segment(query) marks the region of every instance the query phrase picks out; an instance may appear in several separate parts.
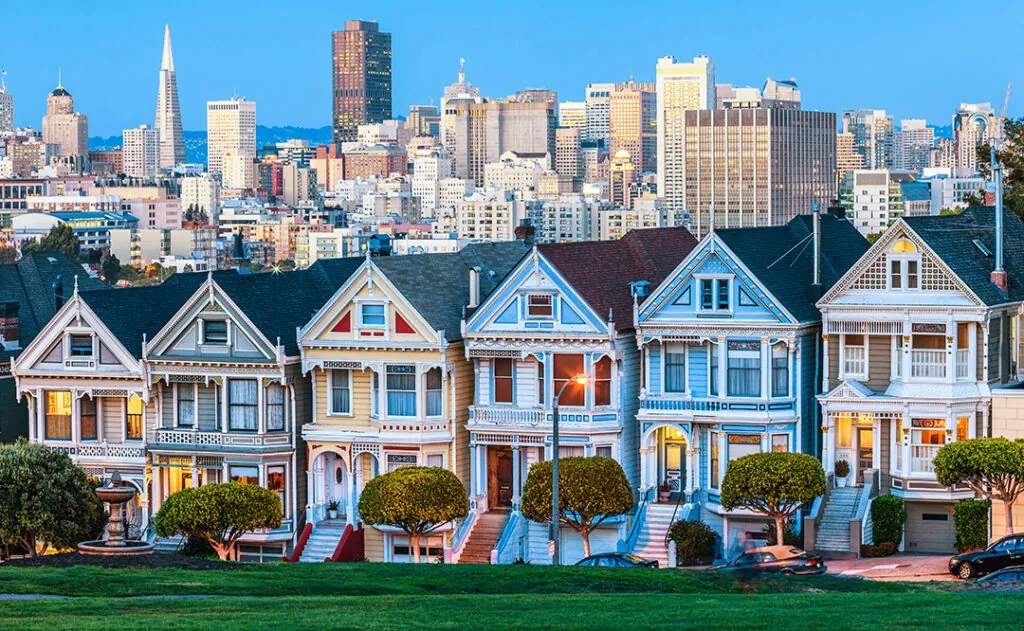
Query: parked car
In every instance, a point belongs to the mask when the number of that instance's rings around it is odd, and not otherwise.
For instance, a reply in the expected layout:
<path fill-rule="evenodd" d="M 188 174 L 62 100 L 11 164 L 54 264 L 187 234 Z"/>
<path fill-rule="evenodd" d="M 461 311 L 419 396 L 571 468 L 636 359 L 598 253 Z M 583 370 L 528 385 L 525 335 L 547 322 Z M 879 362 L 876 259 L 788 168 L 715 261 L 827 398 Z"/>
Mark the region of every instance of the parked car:
<path fill-rule="evenodd" d="M 810 575 L 823 574 L 828 570 L 821 555 L 813 555 L 796 547 L 775 545 L 752 549 L 742 554 L 732 561 L 712 568 L 727 571 L 743 571 L 768 573 Z"/>
<path fill-rule="evenodd" d="M 1024 582 L 1024 567 L 1009 568 L 1002 569 L 978 579 L 978 582 Z"/>
<path fill-rule="evenodd" d="M 643 567 L 658 568 L 659 564 L 657 560 L 648 560 L 632 554 L 624 553 L 603 553 L 586 557 L 575 564 L 576 566 L 595 567 Z"/>
<path fill-rule="evenodd" d="M 949 570 L 952 575 L 962 579 L 966 579 L 982 576 L 1010 566 L 1024 565 L 1024 536 L 1018 535 L 1009 535 L 993 543 L 985 550 L 963 553 L 953 556 L 949 561 Z"/>

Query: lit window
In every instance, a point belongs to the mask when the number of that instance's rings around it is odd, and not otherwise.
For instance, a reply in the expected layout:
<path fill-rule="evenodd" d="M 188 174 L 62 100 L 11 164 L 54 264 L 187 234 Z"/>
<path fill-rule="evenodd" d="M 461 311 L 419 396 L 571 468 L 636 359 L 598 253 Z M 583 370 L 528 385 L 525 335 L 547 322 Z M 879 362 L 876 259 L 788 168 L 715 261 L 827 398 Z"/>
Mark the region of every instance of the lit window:
<path fill-rule="evenodd" d="M 361 322 L 363 326 L 370 327 L 384 327 L 386 323 L 385 310 L 385 305 L 381 304 L 365 304 L 361 306 Z"/>
<path fill-rule="evenodd" d="M 141 440 L 143 436 L 143 401 L 136 395 L 132 395 L 127 399 L 126 410 L 126 438 L 130 440 Z"/>
<path fill-rule="evenodd" d="M 208 320 L 203 322 L 203 344 L 214 345 L 226 345 L 228 342 L 228 325 L 226 320 Z"/>
<path fill-rule="evenodd" d="M 553 390 L 555 394 L 561 393 L 558 403 L 562 406 L 585 406 L 585 388 L 575 383 L 565 386 L 566 383 L 571 381 L 584 372 L 584 358 L 582 354 L 554 354 L 553 359 Z"/>
<path fill-rule="evenodd" d="M 80 401 L 81 438 L 84 440 L 96 440 L 97 436 L 97 408 L 95 399 L 85 395 Z"/>
<path fill-rule="evenodd" d="M 602 357 L 594 366 L 594 405 L 611 405 L 611 359 L 608 357 Z"/>
<path fill-rule="evenodd" d="M 549 294 L 529 294 L 527 297 L 527 312 L 529 317 L 552 317 L 553 313 L 553 296 Z"/>

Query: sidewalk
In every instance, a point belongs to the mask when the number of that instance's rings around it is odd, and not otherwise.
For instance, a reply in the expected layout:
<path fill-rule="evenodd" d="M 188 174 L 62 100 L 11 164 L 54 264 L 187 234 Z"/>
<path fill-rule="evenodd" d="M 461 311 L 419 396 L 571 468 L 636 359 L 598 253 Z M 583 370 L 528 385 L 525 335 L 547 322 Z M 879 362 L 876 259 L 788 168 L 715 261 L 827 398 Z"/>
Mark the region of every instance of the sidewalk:
<path fill-rule="evenodd" d="M 828 574 L 852 577 L 861 577 L 883 581 L 915 581 L 954 580 L 948 571 L 949 555 L 903 554 L 897 554 L 889 557 L 827 560 Z"/>

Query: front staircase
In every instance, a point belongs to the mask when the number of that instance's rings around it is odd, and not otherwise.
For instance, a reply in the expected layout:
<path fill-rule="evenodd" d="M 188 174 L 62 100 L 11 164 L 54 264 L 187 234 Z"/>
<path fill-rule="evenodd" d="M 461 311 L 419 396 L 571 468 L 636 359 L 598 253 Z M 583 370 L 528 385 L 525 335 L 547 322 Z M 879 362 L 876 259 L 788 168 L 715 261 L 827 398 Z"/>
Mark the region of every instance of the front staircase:
<path fill-rule="evenodd" d="M 669 568 L 668 552 L 666 537 L 676 510 L 676 504 L 664 504 L 652 503 L 647 506 L 644 522 L 632 552 L 645 559 L 658 561 L 660 568 Z"/>
<path fill-rule="evenodd" d="M 324 520 L 315 525 L 302 551 L 299 562 L 322 562 L 333 555 L 341 539 L 347 523 L 343 518 L 339 520 Z"/>
<path fill-rule="evenodd" d="M 819 552 L 838 554 L 851 554 L 849 521 L 855 517 L 861 487 L 837 487 L 831 491 L 823 509 L 822 517 L 816 532 L 815 549 Z"/>
<path fill-rule="evenodd" d="M 495 548 L 504 525 L 509 516 L 509 512 L 504 510 L 492 510 L 480 515 L 473 527 L 462 553 L 459 557 L 458 564 L 490 564 L 491 550 Z"/>

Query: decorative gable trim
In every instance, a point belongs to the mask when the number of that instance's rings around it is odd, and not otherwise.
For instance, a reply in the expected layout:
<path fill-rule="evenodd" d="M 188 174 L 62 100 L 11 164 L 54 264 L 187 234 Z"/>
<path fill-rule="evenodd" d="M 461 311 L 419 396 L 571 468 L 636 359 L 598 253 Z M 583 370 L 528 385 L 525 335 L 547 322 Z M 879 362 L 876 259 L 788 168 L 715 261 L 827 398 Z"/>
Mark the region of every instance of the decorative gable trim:
<path fill-rule="evenodd" d="M 345 333 L 350 333 L 352 330 L 351 322 L 352 318 L 352 311 L 350 308 L 345 314 L 331 330 L 332 332 Z"/>

